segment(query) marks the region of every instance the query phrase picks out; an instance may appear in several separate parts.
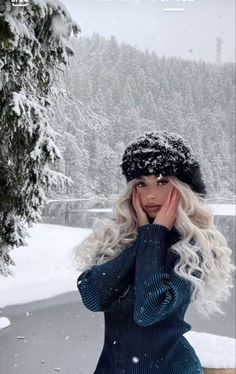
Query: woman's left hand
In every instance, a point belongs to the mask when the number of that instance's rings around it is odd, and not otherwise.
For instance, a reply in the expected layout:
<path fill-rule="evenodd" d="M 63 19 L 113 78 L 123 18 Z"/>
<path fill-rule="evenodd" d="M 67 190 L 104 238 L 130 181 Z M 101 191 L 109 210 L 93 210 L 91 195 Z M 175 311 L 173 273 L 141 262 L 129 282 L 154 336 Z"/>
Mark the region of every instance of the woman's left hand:
<path fill-rule="evenodd" d="M 169 232 L 172 228 L 176 220 L 178 204 L 181 196 L 178 190 L 177 190 L 174 186 L 168 195 L 167 198 L 161 208 L 158 212 L 153 223 L 154 224 L 159 224 L 163 225 L 168 228 Z"/>

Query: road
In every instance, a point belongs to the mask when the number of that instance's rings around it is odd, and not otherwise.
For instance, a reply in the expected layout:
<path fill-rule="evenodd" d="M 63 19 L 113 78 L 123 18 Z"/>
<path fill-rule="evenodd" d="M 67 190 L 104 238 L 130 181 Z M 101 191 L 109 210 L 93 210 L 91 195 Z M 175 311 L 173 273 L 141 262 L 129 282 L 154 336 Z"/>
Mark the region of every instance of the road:
<path fill-rule="evenodd" d="M 102 312 L 93 312 L 86 309 L 81 300 L 79 292 L 71 292 L 44 300 L 20 305 L 10 306 L 0 309 L 0 316 L 7 316 L 12 324 L 8 327 L 0 330 L 0 374 L 49 374 L 53 373 L 70 374 L 93 374 L 103 345 L 104 329 L 104 317 Z M 202 331 L 224 336 L 235 337 L 235 302 L 233 294 L 225 309 L 226 315 L 217 314 L 209 320 L 202 320 L 190 304 L 185 320 L 192 325 L 192 331 Z"/>

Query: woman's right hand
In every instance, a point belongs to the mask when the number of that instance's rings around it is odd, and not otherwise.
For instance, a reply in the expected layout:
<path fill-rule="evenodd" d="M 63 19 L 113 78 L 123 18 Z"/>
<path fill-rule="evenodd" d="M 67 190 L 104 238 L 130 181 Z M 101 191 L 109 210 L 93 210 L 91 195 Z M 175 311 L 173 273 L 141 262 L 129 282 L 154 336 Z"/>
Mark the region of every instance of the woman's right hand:
<path fill-rule="evenodd" d="M 140 226 L 147 224 L 149 224 L 149 222 L 146 214 L 142 208 L 140 203 L 138 194 L 136 188 L 134 187 L 132 191 L 132 202 L 137 218 L 139 227 Z"/>

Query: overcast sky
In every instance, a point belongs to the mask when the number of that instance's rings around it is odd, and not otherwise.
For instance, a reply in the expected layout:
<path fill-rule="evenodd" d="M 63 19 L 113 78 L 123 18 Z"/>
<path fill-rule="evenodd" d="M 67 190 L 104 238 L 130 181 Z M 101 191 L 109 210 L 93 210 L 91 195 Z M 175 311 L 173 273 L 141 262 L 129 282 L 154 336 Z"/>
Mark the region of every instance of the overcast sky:
<path fill-rule="evenodd" d="M 108 38 L 112 35 L 115 35 L 118 42 L 125 42 L 143 50 L 155 51 L 160 56 L 173 56 L 197 60 L 201 59 L 210 62 L 216 62 L 216 37 L 222 38 L 222 47 L 221 62 L 235 62 L 235 0 L 62 0 L 71 14 L 72 18 L 78 22 L 82 30 L 82 35 L 86 36 L 91 35 L 94 31 Z"/>

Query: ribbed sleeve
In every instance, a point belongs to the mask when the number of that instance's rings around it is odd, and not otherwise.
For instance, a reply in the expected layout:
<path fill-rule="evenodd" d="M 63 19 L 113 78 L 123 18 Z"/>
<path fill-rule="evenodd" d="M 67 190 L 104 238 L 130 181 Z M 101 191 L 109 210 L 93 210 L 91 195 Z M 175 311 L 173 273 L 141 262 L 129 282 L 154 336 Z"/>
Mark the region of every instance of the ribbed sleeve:
<path fill-rule="evenodd" d="M 80 274 L 77 280 L 77 286 L 82 298 L 83 303 L 89 310 L 96 311 L 107 311 L 115 300 L 118 299 L 119 295 L 127 286 L 131 272 L 132 266 L 134 272 L 136 253 L 137 253 L 136 246 L 138 239 L 134 243 L 125 249 L 117 257 L 106 263 L 100 265 L 96 265 Z"/>
<path fill-rule="evenodd" d="M 140 239 L 137 251 L 135 275 L 135 284 L 136 296 L 133 314 L 134 321 L 139 325 L 144 326 L 149 326 L 162 320 L 173 312 L 189 297 L 190 290 L 190 286 L 188 282 L 184 280 L 175 273 L 173 269 L 167 274 L 167 265 L 168 241 L 170 232 L 164 225 L 154 224 L 146 224 L 138 228 Z"/>

